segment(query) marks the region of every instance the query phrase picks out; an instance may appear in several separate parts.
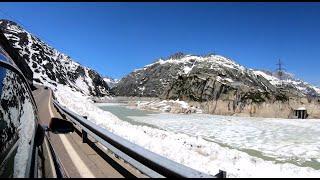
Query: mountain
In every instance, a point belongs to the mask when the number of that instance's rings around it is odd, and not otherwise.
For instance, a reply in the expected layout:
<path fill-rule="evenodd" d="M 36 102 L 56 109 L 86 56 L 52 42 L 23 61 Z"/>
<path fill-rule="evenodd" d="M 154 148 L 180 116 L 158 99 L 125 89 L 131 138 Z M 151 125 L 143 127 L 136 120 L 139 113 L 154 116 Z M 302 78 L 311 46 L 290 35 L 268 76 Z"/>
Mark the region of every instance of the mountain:
<path fill-rule="evenodd" d="M 144 96 L 159 97 L 165 95 L 171 97 L 172 88 L 179 83 L 192 83 L 191 88 L 185 93 L 190 94 L 190 99 L 201 100 L 209 100 L 214 93 L 208 92 L 208 95 L 203 94 L 207 88 L 212 88 L 212 86 L 216 86 L 219 91 L 230 89 L 253 89 L 254 91 L 274 93 L 281 93 L 279 87 L 281 82 L 274 72 L 263 71 L 255 70 L 244 67 L 232 60 L 219 55 L 210 54 L 206 56 L 186 55 L 181 53 L 177 53 L 166 59 L 161 59 L 151 64 L 145 66 L 141 69 L 137 69 L 119 81 L 117 85 L 113 90 L 119 95 L 136 96 Z M 313 96 L 320 96 L 320 89 L 300 80 L 296 79 L 288 73 L 285 73 L 285 78 L 282 82 L 285 87 L 293 94 L 300 96 L 308 95 Z M 203 87 L 197 87 L 203 84 Z M 225 88 L 219 88 L 223 86 Z"/>
<path fill-rule="evenodd" d="M 92 69 L 83 66 L 75 61 L 70 57 L 58 51 L 24 29 L 16 23 L 8 20 L 0 20 L 0 28 L 4 33 L 9 42 L 22 58 L 19 61 L 15 60 L 17 65 L 24 73 L 27 79 L 35 84 L 40 84 L 52 87 L 55 87 L 59 84 L 66 85 L 86 95 L 95 96 L 102 96 L 109 95 L 109 88 L 107 84 L 103 79 L 99 73 Z"/>
<path fill-rule="evenodd" d="M 118 79 L 114 79 L 110 77 L 104 77 L 103 79 L 111 89 L 112 88 L 115 86 L 116 86 L 116 84 L 120 81 Z"/>
<path fill-rule="evenodd" d="M 260 112 L 268 117 L 272 117 L 269 113 L 274 112 L 281 107 L 286 108 L 286 113 L 285 117 L 296 108 L 312 98 L 320 97 L 320 92 L 318 88 L 300 80 L 294 78 L 287 73 L 285 74 L 286 79 L 282 83 L 276 75 L 265 71 L 254 70 L 243 66 L 228 58 L 219 55 L 211 54 L 205 56 L 189 55 L 181 53 L 176 53 L 165 59 L 160 59 L 153 63 L 136 70 L 120 80 L 112 90 L 117 96 L 137 96 L 158 97 L 162 99 L 184 100 L 190 102 L 196 106 L 202 106 L 208 113 L 227 114 L 231 114 L 245 111 L 251 114 L 260 110 L 263 111 L 263 106 L 269 108 L 269 112 Z M 283 107 L 281 104 L 287 104 Z M 280 103 L 280 105 L 275 104 Z"/>

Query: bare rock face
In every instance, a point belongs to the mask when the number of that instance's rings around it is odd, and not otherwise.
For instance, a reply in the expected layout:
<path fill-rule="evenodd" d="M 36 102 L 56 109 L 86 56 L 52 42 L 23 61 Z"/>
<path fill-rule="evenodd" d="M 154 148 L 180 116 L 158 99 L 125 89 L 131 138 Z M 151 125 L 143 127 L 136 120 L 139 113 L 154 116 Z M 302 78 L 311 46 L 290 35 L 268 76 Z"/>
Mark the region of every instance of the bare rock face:
<path fill-rule="evenodd" d="M 34 83 L 52 86 L 56 86 L 59 84 L 66 85 L 79 91 L 86 95 L 95 96 L 102 96 L 109 95 L 109 87 L 100 75 L 95 71 L 89 68 L 83 66 L 73 60 L 68 56 L 51 47 L 24 29 L 14 22 L 6 20 L 0 20 L 0 28 L 4 33 L 4 34 L 13 48 L 17 51 L 21 58 L 19 60 L 15 59 L 17 65 L 25 75 L 27 79 Z"/>

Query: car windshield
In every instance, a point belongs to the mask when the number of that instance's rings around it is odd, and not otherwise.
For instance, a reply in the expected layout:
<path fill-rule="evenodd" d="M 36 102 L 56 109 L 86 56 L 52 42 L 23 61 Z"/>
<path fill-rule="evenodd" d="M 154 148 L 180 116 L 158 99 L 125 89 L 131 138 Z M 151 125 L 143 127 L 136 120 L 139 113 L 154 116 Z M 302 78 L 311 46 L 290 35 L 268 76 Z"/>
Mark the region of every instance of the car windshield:
<path fill-rule="evenodd" d="M 134 178 L 257 178 L 320 177 L 320 19 L 320 3 L 275 3 L 195 2 L 119 3 L 115 2 L 101 3 L 62 2 L 52 3 L 6 3 L 0 3 L 0 83 L 0 177 L 59 178 Z"/>

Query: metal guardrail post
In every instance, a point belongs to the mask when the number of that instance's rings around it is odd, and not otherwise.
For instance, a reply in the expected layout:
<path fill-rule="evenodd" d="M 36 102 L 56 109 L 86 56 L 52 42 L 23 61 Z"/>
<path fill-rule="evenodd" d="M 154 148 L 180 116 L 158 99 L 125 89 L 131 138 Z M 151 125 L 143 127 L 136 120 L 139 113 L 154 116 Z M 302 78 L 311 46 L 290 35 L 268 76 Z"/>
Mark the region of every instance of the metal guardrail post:
<path fill-rule="evenodd" d="M 88 141 L 88 137 L 87 132 L 82 129 L 82 141 L 83 143 L 87 143 Z"/>
<path fill-rule="evenodd" d="M 83 143 L 87 143 L 88 141 L 88 136 L 87 132 L 83 129 L 82 130 L 82 141 Z M 86 119 L 87 119 L 87 116 L 82 116 Z"/>
<path fill-rule="evenodd" d="M 219 169 L 219 173 L 215 176 L 218 178 L 226 178 L 226 171 L 220 170 Z"/>

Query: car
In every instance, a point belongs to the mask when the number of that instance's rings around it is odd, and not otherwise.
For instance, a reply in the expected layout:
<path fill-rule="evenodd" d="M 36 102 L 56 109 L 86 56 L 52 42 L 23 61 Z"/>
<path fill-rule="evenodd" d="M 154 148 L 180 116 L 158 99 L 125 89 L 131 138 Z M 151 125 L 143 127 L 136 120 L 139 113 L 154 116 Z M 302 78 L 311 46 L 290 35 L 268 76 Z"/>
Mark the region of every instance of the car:
<path fill-rule="evenodd" d="M 4 34 L 0 30 L 0 178 L 58 178 L 62 178 L 66 177 L 66 173 L 64 172 L 58 157 L 51 144 L 50 139 L 47 135 L 49 130 L 56 133 L 73 131 L 73 125 L 68 121 L 62 121 L 52 120 L 48 126 L 40 125 L 37 105 L 32 94 L 30 83 L 26 78 L 15 62 L 19 62 L 19 57 L 15 49 L 11 47 Z M 68 126 L 69 129 L 63 128 Z"/>

